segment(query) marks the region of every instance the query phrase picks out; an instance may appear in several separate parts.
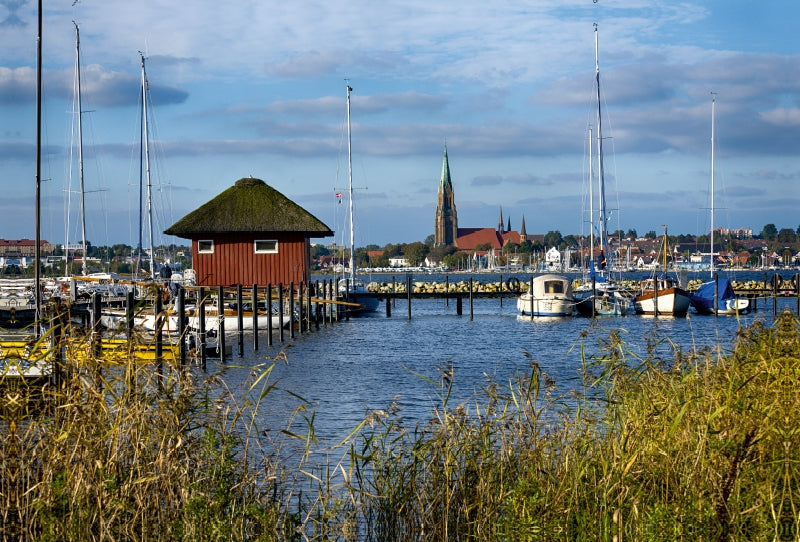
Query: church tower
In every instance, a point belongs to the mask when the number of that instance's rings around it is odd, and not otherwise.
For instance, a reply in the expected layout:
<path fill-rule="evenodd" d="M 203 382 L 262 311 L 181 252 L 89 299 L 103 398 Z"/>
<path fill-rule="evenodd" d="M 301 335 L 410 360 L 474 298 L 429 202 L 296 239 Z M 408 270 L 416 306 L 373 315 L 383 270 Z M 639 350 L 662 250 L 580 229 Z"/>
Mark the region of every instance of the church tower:
<path fill-rule="evenodd" d="M 447 149 L 445 144 L 441 177 L 438 192 L 438 199 L 435 218 L 434 241 L 434 246 L 446 246 L 455 245 L 457 237 L 457 214 L 454 199 L 454 194 L 450 174 Z"/>
<path fill-rule="evenodd" d="M 525 218 L 523 214 L 520 233 L 520 244 L 527 243 L 527 240 L 528 242 L 525 223 Z"/>

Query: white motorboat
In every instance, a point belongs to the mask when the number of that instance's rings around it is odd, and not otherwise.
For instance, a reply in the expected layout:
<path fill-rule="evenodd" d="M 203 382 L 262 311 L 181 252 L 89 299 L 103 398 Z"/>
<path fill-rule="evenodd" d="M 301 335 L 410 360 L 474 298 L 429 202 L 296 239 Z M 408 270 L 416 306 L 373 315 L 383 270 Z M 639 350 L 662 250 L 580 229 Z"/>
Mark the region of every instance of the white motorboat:
<path fill-rule="evenodd" d="M 552 274 L 547 274 L 534 277 L 528 291 L 517 297 L 517 309 L 520 314 L 525 315 L 545 317 L 558 317 L 571 316 L 574 310 L 575 300 L 573 296 L 571 281 L 564 276 Z"/>

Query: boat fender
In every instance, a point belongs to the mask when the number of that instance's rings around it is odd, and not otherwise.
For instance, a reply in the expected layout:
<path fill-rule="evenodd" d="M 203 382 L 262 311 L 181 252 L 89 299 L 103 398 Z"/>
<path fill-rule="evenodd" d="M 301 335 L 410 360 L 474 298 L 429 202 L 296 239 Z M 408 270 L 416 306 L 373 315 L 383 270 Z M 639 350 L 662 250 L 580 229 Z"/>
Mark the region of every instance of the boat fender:
<path fill-rule="evenodd" d="M 520 282 L 518 278 L 514 277 L 510 277 L 506 282 L 506 285 L 509 291 L 511 291 L 515 293 L 519 293 L 521 289 L 520 286 Z"/>

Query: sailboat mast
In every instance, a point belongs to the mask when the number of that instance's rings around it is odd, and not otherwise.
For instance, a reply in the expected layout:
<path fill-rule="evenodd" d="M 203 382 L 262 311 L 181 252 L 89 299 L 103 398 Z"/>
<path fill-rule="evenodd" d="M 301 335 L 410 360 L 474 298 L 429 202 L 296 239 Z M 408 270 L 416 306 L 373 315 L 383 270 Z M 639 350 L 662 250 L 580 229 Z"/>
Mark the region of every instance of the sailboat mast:
<path fill-rule="evenodd" d="M 714 275 L 714 206 L 714 153 L 715 131 L 715 93 L 712 92 L 712 109 L 711 132 L 711 180 L 710 215 L 710 275 L 712 279 Z"/>
<path fill-rule="evenodd" d="M 42 298 L 40 284 L 41 279 L 40 258 L 41 236 L 41 216 L 40 212 L 41 204 L 41 146 L 42 102 L 42 0 L 38 0 L 37 52 L 37 64 L 36 119 L 36 164 L 35 187 L 35 249 L 34 253 L 35 275 L 35 335 L 39 337 L 39 325 L 41 314 Z"/>
<path fill-rule="evenodd" d="M 144 146 L 143 152 L 144 157 L 146 197 L 147 224 L 149 239 L 149 260 L 151 277 L 156 278 L 156 272 L 154 262 L 153 233 L 152 220 L 152 211 L 151 182 L 149 156 L 149 134 L 147 104 L 147 97 L 149 86 L 146 75 L 144 54 L 140 53 L 141 58 L 142 78 L 142 139 Z M 141 234 L 141 224 L 140 226 L 140 236 Z"/>
<path fill-rule="evenodd" d="M 593 200 L 594 196 L 593 189 L 594 178 L 592 149 L 594 144 L 592 128 L 590 124 L 589 129 L 588 145 L 589 157 L 589 202 L 590 208 L 589 210 L 590 218 L 589 222 L 590 226 L 590 262 L 594 262 L 594 205 Z"/>
<path fill-rule="evenodd" d="M 597 132 L 598 166 L 599 200 L 600 229 L 601 243 L 605 258 L 610 262 L 610 256 L 608 248 L 606 206 L 605 198 L 604 179 L 603 145 L 602 128 L 601 101 L 598 34 L 598 24 L 594 23 L 595 35 L 596 79 L 597 103 Z"/>
<path fill-rule="evenodd" d="M 353 90 L 349 83 L 346 86 L 346 106 L 347 128 L 348 154 L 348 168 L 349 200 L 350 256 L 349 260 L 351 280 L 355 278 L 355 262 L 354 218 L 353 214 L 354 210 L 353 193 L 352 166 L 351 133 L 350 108 L 350 92 Z"/>
<path fill-rule="evenodd" d="M 82 262 L 81 271 L 84 276 L 88 274 L 87 263 L 87 246 L 86 235 L 85 202 L 84 167 L 83 162 L 82 127 L 81 75 L 80 60 L 80 47 L 79 28 L 77 23 L 74 23 L 76 32 L 76 75 L 77 119 L 78 151 L 78 159 L 80 190 L 81 237 L 82 257 Z"/>

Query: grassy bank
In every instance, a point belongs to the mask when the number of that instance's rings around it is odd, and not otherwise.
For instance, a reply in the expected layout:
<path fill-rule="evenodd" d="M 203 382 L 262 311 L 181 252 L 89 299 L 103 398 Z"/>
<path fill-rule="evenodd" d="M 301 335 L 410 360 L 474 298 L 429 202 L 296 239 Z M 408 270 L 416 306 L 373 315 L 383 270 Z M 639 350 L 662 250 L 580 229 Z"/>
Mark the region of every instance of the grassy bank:
<path fill-rule="evenodd" d="M 0 487 L 5 535 L 42 540 L 556 540 L 799 540 L 800 393 L 796 390 L 800 352 L 797 318 L 786 312 L 769 329 L 758 323 L 740 331 L 737 343 L 725 351 L 679 352 L 665 359 L 656 338 L 645 356 L 635 355 L 614 333 L 601 344 L 601 355 L 585 359 L 583 387 L 563 397 L 532 357 L 529 371 L 510 382 L 489 382 L 470 402 L 451 404 L 450 397 L 457 375 L 447 366 L 419 381 L 440 397 L 428 421 L 410 426 L 391 405 L 371 413 L 346 441 L 332 449 L 320 450 L 314 438 L 314 414 L 299 406 L 283 432 L 264 432 L 258 424 L 266 397 L 281 390 L 271 376 L 273 364 L 290 362 L 283 355 L 255 371 L 250 390 L 227 390 L 224 379 L 178 368 L 128 364 L 111 368 L 97 360 L 73 368 L 58 388 L 47 388 L 42 398 L 26 404 L 27 391 L 4 382 L 4 440 L 0 457 Z M 311 452 L 331 458 L 327 464 L 310 463 Z"/>

